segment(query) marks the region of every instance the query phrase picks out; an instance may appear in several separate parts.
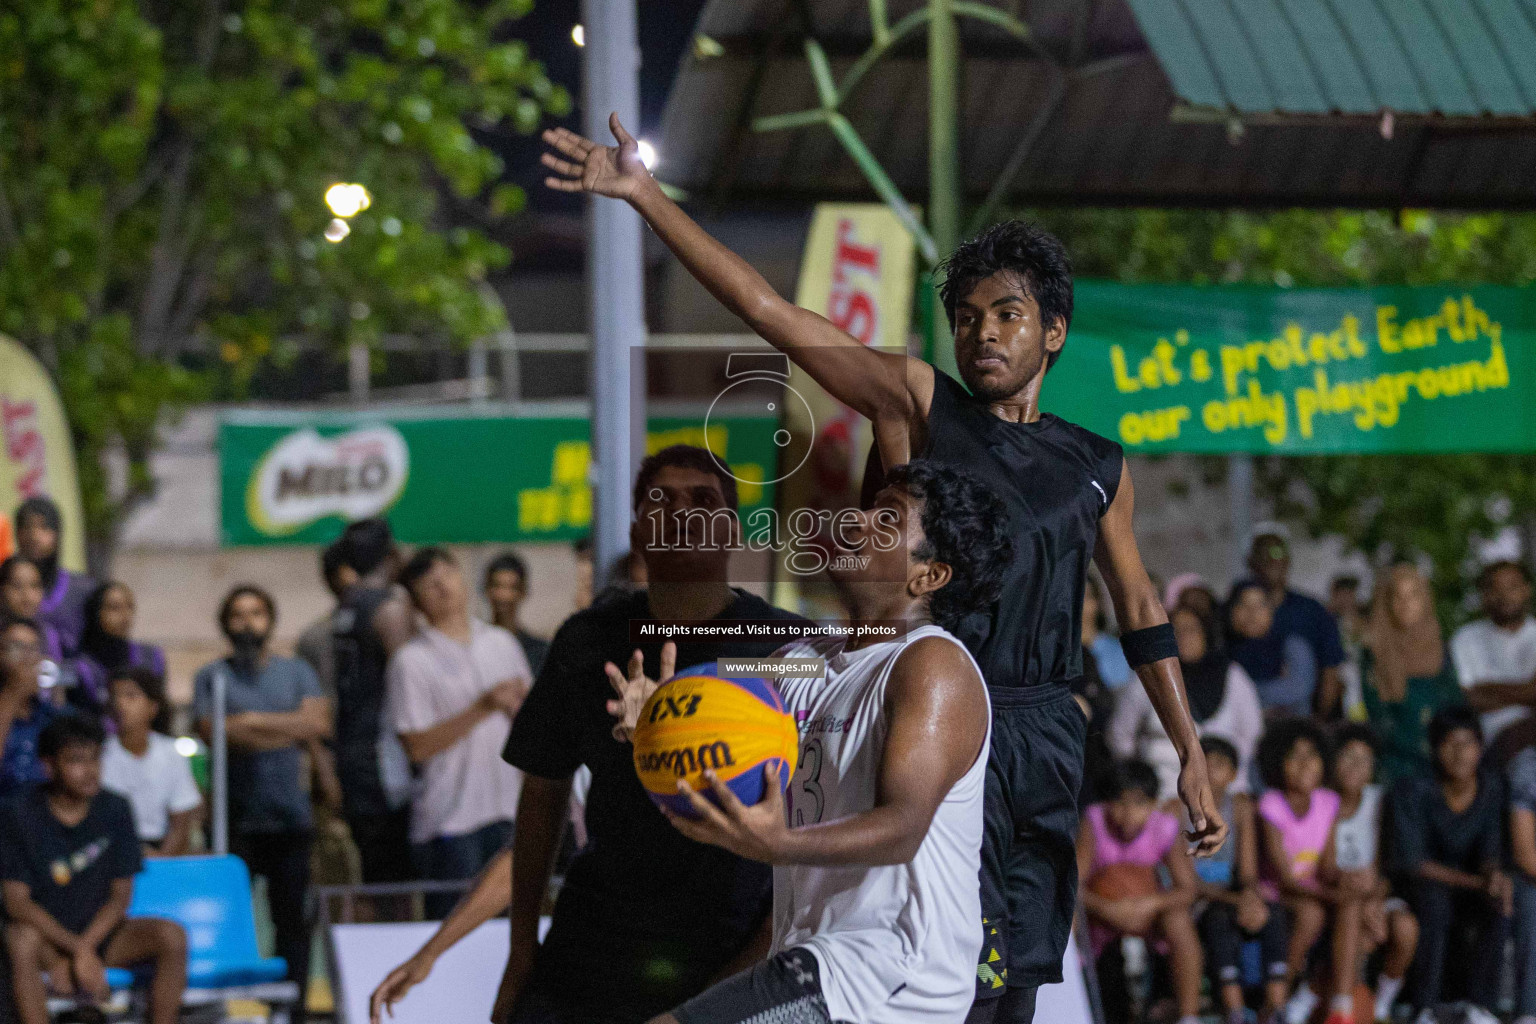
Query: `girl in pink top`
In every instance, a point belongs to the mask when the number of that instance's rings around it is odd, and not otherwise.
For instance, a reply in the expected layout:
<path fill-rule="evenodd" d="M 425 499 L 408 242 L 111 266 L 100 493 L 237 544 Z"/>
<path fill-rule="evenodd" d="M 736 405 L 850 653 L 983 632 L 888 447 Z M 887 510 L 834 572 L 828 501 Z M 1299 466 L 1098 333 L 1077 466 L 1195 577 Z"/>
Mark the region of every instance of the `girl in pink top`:
<path fill-rule="evenodd" d="M 1259 745 L 1259 760 L 1267 790 L 1257 804 L 1262 833 L 1260 887 L 1265 900 L 1283 902 L 1290 911 L 1292 928 L 1288 967 L 1293 978 L 1299 975 L 1309 952 L 1334 917 L 1332 998 L 1325 1024 L 1348 1024 L 1352 1019 L 1356 945 L 1359 922 L 1358 903 L 1339 890 L 1320 884 L 1319 867 L 1332 859 L 1332 832 L 1341 801 L 1337 793 L 1323 787 L 1326 741 L 1321 729 L 1309 719 L 1285 719 L 1271 726 Z M 1285 1016 L 1290 1020 L 1308 1016 L 1318 1000 L 1305 978 L 1298 987 Z"/>
<path fill-rule="evenodd" d="M 1181 1024 L 1197 1020 L 1204 956 L 1189 912 L 1199 885 L 1185 842 L 1181 841 L 1179 819 L 1156 809 L 1159 783 L 1155 770 L 1143 760 L 1116 761 L 1103 783 L 1104 802 L 1088 806 L 1080 826 L 1077 850 L 1081 898 L 1088 917 L 1095 958 L 1113 941 L 1124 935 L 1156 936 L 1158 951 L 1169 956 L 1173 986 Z M 1098 894 L 1094 883 L 1108 867 L 1129 864 L 1154 870 L 1162 864 L 1171 880 L 1170 887 L 1140 895 Z M 1124 989 L 1123 979 L 1107 979 L 1120 982 L 1113 990 Z"/>

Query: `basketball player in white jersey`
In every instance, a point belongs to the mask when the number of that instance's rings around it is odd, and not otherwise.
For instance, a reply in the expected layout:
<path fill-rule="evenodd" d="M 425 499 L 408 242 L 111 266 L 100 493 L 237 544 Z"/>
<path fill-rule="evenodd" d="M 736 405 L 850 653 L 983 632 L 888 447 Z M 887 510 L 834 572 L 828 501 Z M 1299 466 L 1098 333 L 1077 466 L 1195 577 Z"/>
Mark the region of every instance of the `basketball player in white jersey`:
<path fill-rule="evenodd" d="M 853 625 L 905 622 L 906 638 L 879 642 L 840 639 L 798 642 L 780 650 L 778 657 L 826 657 L 826 679 L 783 679 L 779 688 L 801 731 L 800 762 L 785 795 L 770 767 L 766 798 L 754 807 L 743 806 L 720 780 L 707 773 L 719 806 L 681 782 L 700 818 L 669 817 L 686 836 L 774 866 L 773 941 L 769 957 L 654 1020 L 650 1024 L 825 1024 L 846 1021 L 862 1024 L 960 1024 L 971 1005 L 980 937 L 974 925 L 980 913 L 979 872 L 990 706 L 980 671 L 965 647 L 943 627 L 995 599 L 1012 550 L 1000 501 L 986 488 L 960 471 L 919 460 L 895 469 L 873 505 L 838 541 L 869 557 L 858 569 L 832 573 Z M 655 684 L 609 670 L 628 708 Z"/>

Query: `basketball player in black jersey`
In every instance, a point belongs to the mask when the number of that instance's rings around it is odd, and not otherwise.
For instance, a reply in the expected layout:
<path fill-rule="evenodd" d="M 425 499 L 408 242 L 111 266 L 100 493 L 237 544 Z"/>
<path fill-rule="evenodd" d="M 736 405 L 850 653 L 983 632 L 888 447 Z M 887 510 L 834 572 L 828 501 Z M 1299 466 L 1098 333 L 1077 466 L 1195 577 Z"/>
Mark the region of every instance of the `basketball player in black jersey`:
<path fill-rule="evenodd" d="M 609 125 L 619 145 L 606 148 L 563 129 L 545 131 L 547 184 L 556 190 L 592 192 L 630 202 L 694 277 L 765 340 L 784 352 L 835 398 L 871 420 L 877 448 L 864 492 L 878 489 L 880 470 L 919 456 L 966 470 L 992 486 L 1008 506 L 1015 553 L 999 602 L 960 631 L 981 666 L 992 698 L 994 718 L 981 883 L 984 936 L 973 1023 L 1032 1021 L 1037 986 L 1058 981 L 1076 899 L 1075 842 L 1086 723 L 1069 693 L 1081 670 L 1080 617 L 1090 558 L 1100 567 L 1123 632 L 1122 643 L 1182 760 L 1178 792 L 1188 811 L 1197 852 L 1214 853 L 1226 838 L 1185 696 L 1172 630 L 1142 562 L 1132 529 L 1134 490 L 1119 444 L 1038 410 L 1046 372 L 1065 343 L 1073 302 L 1067 254 L 1054 237 L 1017 221 L 998 225 L 949 256 L 941 295 L 955 332 L 955 351 L 964 386 L 921 360 L 868 348 L 822 317 L 785 300 L 748 264 L 711 237 L 668 198 L 642 165 L 636 143 L 613 116 Z"/>

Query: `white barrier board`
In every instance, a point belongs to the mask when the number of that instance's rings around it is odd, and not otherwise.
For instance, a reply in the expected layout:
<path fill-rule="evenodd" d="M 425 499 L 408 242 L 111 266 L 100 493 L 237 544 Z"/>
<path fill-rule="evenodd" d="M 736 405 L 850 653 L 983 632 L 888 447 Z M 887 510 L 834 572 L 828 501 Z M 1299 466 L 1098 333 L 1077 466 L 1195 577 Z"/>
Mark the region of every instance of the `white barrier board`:
<path fill-rule="evenodd" d="M 445 1021 L 487 1022 L 506 964 L 509 945 L 508 921 L 498 918 L 480 926 L 439 959 L 430 977 L 395 1006 L 392 1024 L 441 1024 Z M 389 924 L 333 924 L 331 934 L 336 986 L 335 997 L 339 1024 L 367 1024 L 369 1018 L 368 997 L 389 971 L 415 953 L 439 927 L 438 921 Z M 540 936 L 548 927 L 548 918 L 541 921 Z"/>

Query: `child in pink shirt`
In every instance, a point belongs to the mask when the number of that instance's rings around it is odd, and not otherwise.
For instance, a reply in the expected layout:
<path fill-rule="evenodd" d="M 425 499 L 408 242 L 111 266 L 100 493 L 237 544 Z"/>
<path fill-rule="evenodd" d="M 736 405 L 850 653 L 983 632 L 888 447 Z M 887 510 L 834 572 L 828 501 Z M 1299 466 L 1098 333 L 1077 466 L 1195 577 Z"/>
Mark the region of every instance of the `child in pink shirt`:
<path fill-rule="evenodd" d="M 1199 884 L 1185 843 L 1181 839 L 1178 818 L 1156 809 L 1159 784 L 1155 770 L 1143 760 L 1131 759 L 1116 762 L 1102 783 L 1103 802 L 1088 806 L 1080 826 L 1077 848 L 1081 900 L 1089 920 L 1095 958 L 1121 935 L 1156 936 L 1158 951 L 1169 956 L 1173 986 L 1181 1024 L 1197 1021 L 1204 956 L 1190 911 Z M 1166 870 L 1172 884 L 1154 893 L 1113 898 L 1095 893 L 1094 880 L 1109 867 L 1127 864 Z M 1108 979 L 1120 983 L 1105 987 L 1117 991 L 1124 988 L 1123 979 Z"/>
<path fill-rule="evenodd" d="M 1327 743 L 1321 729 L 1309 719 L 1284 719 L 1271 726 L 1259 744 L 1259 762 L 1267 790 L 1257 803 L 1261 832 L 1260 891 L 1267 901 L 1284 903 L 1292 917 L 1288 967 L 1293 978 L 1300 977 L 1308 954 L 1326 929 L 1331 914 L 1335 918 L 1333 994 L 1325 1024 L 1348 1024 L 1352 1021 L 1356 939 L 1359 921 L 1358 903 L 1340 891 L 1320 884 L 1319 867 L 1332 859 L 1332 832 L 1341 801 L 1337 793 L 1323 787 Z M 1303 977 L 1284 1015 L 1290 1020 L 1307 1018 L 1318 1000 Z"/>

